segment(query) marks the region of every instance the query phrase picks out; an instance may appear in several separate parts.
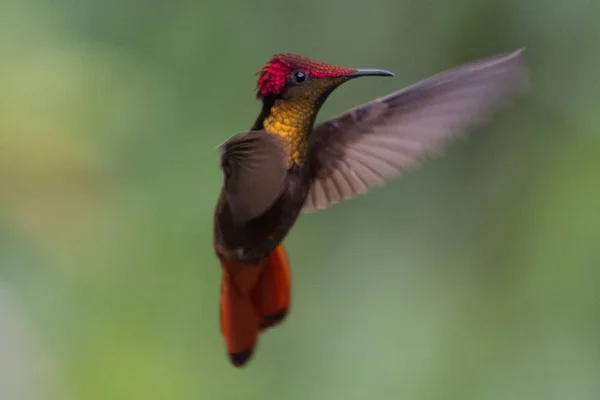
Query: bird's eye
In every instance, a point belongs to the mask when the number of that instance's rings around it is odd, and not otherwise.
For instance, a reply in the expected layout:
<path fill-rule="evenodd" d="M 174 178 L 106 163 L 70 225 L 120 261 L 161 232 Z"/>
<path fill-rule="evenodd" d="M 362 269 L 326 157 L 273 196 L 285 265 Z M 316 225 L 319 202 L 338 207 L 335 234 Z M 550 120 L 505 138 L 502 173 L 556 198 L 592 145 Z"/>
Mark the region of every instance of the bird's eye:
<path fill-rule="evenodd" d="M 295 71 L 291 73 L 290 77 L 293 82 L 297 84 L 301 84 L 305 82 L 308 78 L 308 76 L 305 72 L 301 71 Z"/>

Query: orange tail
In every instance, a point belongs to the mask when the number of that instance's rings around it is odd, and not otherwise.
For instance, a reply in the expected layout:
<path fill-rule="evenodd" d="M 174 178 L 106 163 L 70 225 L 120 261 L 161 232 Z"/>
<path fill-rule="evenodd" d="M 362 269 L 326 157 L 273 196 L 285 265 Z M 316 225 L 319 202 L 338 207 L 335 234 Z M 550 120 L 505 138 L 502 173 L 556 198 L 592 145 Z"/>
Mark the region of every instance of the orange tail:
<path fill-rule="evenodd" d="M 221 330 L 224 336 L 227 349 L 233 366 L 240 367 L 246 364 L 250 359 L 257 341 L 259 330 L 281 323 L 285 317 L 289 308 L 290 300 L 290 271 L 288 259 L 283 245 L 279 245 L 267 258 L 258 265 L 239 262 L 230 262 L 222 261 L 222 269 L 223 273 L 221 291 Z"/>

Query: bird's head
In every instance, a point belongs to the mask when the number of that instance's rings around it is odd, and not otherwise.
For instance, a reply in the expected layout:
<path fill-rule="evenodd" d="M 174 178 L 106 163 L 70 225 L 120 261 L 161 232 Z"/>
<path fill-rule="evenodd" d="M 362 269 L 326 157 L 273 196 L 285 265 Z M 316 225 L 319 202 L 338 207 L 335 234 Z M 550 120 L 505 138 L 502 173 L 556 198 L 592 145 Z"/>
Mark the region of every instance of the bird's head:
<path fill-rule="evenodd" d="M 279 135 L 288 143 L 290 152 L 290 163 L 302 164 L 307 155 L 307 139 L 311 132 L 317 113 L 329 94 L 341 84 L 351 79 L 363 76 L 394 76 L 391 72 L 383 70 L 345 68 L 331 65 L 294 54 L 276 54 L 270 60 L 260 71 L 257 87 L 257 97 L 263 101 L 262 111 L 253 126 L 252 130 L 259 130 L 264 129 L 268 132 Z"/>
<path fill-rule="evenodd" d="M 322 100 L 338 86 L 351 79 L 363 76 L 393 76 L 392 72 L 376 69 L 362 69 L 346 68 L 328 64 L 305 57 L 293 54 L 275 54 L 263 67 L 260 71 L 257 86 L 257 98 L 263 98 L 270 96 L 286 99 L 299 99 L 310 100 L 316 103 Z"/>

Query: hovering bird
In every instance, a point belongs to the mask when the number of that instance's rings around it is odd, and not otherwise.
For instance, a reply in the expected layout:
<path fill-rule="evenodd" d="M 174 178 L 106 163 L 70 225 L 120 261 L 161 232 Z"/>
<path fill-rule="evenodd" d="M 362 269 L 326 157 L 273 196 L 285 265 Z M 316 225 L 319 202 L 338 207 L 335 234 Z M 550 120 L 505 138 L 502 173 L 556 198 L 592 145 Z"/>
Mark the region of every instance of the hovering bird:
<path fill-rule="evenodd" d="M 262 110 L 249 131 L 232 137 L 221 146 L 221 166 L 224 182 L 216 207 L 214 222 L 214 250 L 222 265 L 222 278 L 220 300 L 220 325 L 230 359 L 234 366 L 243 366 L 250 360 L 260 332 L 283 321 L 290 307 L 290 267 L 283 241 L 301 212 L 323 209 L 385 182 L 420 163 L 426 156 L 441 152 L 446 139 L 463 136 L 475 123 L 481 122 L 528 87 L 528 73 L 520 50 L 465 64 L 353 109 L 337 117 L 315 125 L 316 114 L 332 91 L 349 80 L 367 76 L 394 76 L 387 70 L 343 68 L 293 54 L 275 54 L 259 73 L 257 96 L 262 102 Z"/>

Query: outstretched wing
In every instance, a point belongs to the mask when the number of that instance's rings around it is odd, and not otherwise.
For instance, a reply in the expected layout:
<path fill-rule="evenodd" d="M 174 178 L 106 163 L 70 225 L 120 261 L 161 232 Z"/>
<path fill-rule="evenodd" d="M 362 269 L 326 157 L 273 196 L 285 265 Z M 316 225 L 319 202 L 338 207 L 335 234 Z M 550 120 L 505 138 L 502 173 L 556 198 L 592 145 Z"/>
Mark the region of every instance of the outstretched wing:
<path fill-rule="evenodd" d="M 253 131 L 248 133 L 231 138 L 221 146 L 221 165 L 224 175 L 224 191 L 235 223 L 242 224 L 264 213 L 278 198 L 282 192 L 285 179 L 287 174 L 285 149 L 281 141 L 277 136 L 261 131 Z"/>
<path fill-rule="evenodd" d="M 528 89 L 528 73 L 523 60 L 523 49 L 514 52 L 476 61 L 439 74 L 409 87 L 351 110 L 338 117 L 322 123 L 315 127 L 311 136 L 311 168 L 314 179 L 304 208 L 305 212 L 323 209 L 342 200 L 367 191 L 375 185 L 382 185 L 389 179 L 399 175 L 406 169 L 417 166 L 426 155 L 442 152 L 445 139 L 459 137 L 467 133 L 469 127 L 486 119 L 496 110 L 505 105 L 517 94 Z"/>

